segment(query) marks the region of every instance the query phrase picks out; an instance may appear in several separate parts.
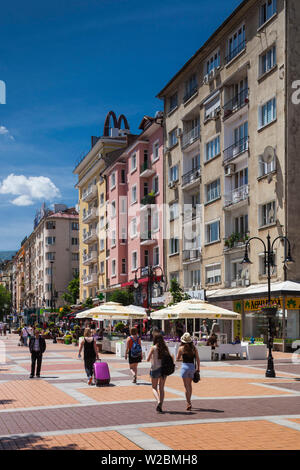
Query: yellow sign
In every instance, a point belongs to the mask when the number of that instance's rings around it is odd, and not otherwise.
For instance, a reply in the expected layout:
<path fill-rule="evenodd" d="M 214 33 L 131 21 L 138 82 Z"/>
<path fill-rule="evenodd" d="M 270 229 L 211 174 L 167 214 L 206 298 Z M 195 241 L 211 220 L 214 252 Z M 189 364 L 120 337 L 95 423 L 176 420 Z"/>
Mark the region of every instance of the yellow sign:
<path fill-rule="evenodd" d="M 243 336 L 242 324 L 242 320 L 238 320 L 234 322 L 233 327 L 233 337 L 235 338 L 238 336 L 240 339 L 241 340 Z M 240 314 L 242 313 L 242 302 L 240 301 L 236 301 L 234 302 L 233 303 L 233 311 Z"/>
<path fill-rule="evenodd" d="M 263 307 L 268 305 L 268 300 L 267 298 L 263 298 L 261 299 L 254 299 L 244 300 L 244 311 L 245 313 L 255 311 L 259 311 Z M 300 309 L 300 298 L 288 297 L 286 297 L 285 306 L 285 308 L 289 310 Z M 271 298 L 271 305 L 277 306 L 278 309 L 283 309 L 284 305 L 283 304 L 283 298 L 281 297 L 279 298 Z"/>

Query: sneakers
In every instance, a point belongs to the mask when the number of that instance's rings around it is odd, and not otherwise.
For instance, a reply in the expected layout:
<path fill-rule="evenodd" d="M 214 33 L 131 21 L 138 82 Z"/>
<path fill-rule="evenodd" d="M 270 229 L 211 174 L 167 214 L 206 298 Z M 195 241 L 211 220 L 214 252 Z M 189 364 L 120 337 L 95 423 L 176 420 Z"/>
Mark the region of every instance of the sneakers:
<path fill-rule="evenodd" d="M 135 375 L 133 379 L 133 383 L 137 383 L 137 376 Z"/>
<path fill-rule="evenodd" d="M 88 385 L 91 385 L 92 384 L 92 380 L 93 380 L 91 376 L 88 381 Z"/>
<path fill-rule="evenodd" d="M 29 379 L 30 378 L 34 378 L 34 375 L 30 375 Z"/>

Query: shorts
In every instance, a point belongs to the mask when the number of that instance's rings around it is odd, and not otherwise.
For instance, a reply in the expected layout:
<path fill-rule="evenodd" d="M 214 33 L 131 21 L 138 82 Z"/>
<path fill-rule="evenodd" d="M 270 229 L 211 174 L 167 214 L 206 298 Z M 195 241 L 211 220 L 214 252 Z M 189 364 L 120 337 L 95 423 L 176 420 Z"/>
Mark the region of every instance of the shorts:
<path fill-rule="evenodd" d="M 136 357 L 132 357 L 130 353 L 129 354 L 129 364 L 131 364 L 140 363 L 142 360 L 142 355 Z"/>
<path fill-rule="evenodd" d="M 195 367 L 194 363 L 183 363 L 181 369 L 181 378 L 189 378 L 193 379 L 195 371 Z"/>
<path fill-rule="evenodd" d="M 160 368 L 153 370 L 151 368 L 150 373 L 151 378 L 158 379 L 156 378 L 164 377 L 163 372 L 162 374 L 162 369 L 160 366 Z"/>

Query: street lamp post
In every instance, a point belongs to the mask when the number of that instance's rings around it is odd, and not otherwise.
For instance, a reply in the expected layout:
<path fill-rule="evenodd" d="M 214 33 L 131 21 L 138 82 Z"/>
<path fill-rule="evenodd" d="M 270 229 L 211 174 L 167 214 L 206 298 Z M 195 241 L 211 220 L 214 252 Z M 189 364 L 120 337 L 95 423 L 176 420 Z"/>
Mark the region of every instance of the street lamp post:
<path fill-rule="evenodd" d="M 274 245 L 277 240 L 282 240 L 285 244 L 285 254 L 284 264 L 286 265 L 293 262 L 291 255 L 291 251 L 290 242 L 287 237 L 283 236 L 279 236 L 275 238 L 271 245 L 271 239 L 268 233 L 267 240 L 267 246 L 261 238 L 257 237 L 252 237 L 246 242 L 244 258 L 241 264 L 252 264 L 249 258 L 248 253 L 248 248 L 250 244 L 250 241 L 256 239 L 262 242 L 264 246 L 264 261 L 267 268 L 268 290 L 268 305 L 262 308 L 262 310 L 266 315 L 268 319 L 268 362 L 266 374 L 266 377 L 276 377 L 272 353 L 273 343 L 273 321 L 275 317 L 277 311 L 277 307 L 271 305 L 271 267 L 275 267 L 274 258 Z M 288 253 L 286 249 L 288 244 Z"/>
<path fill-rule="evenodd" d="M 51 308 L 51 312 L 53 312 L 53 298 L 54 300 L 53 291 L 53 269 L 54 261 L 50 261 L 51 267 L 51 303 L 50 301 Z"/>

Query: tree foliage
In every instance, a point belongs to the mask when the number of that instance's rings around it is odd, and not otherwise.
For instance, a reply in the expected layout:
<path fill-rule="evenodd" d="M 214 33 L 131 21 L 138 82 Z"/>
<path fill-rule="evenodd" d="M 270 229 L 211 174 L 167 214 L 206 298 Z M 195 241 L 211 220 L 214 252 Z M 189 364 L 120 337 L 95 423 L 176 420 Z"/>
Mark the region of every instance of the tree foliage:
<path fill-rule="evenodd" d="M 133 304 L 134 300 L 133 293 L 127 290 L 125 290 L 117 289 L 111 293 L 109 297 L 109 301 L 117 302 L 125 306 Z"/>
<path fill-rule="evenodd" d="M 67 290 L 62 296 L 66 303 L 71 304 L 71 305 L 76 304 L 77 300 L 79 297 L 80 288 L 79 281 L 79 277 L 75 277 L 70 282 L 67 288 Z"/>
<path fill-rule="evenodd" d="M 4 315 L 9 313 L 10 309 L 11 299 L 11 295 L 9 291 L 2 285 L 0 283 L 0 317 L 2 320 Z"/>

